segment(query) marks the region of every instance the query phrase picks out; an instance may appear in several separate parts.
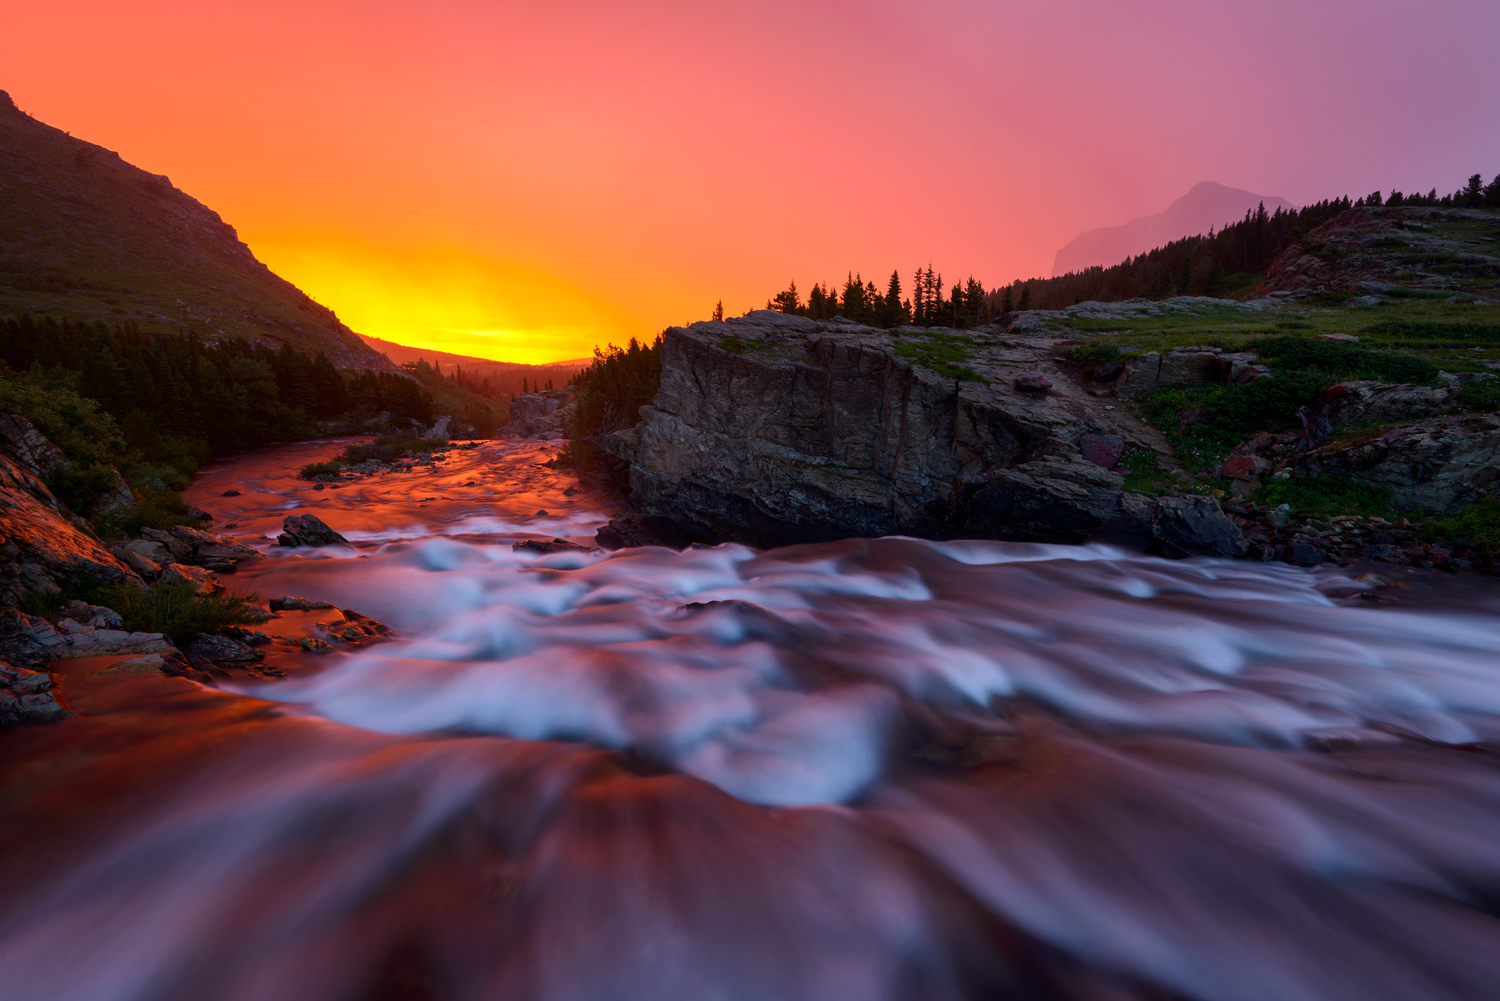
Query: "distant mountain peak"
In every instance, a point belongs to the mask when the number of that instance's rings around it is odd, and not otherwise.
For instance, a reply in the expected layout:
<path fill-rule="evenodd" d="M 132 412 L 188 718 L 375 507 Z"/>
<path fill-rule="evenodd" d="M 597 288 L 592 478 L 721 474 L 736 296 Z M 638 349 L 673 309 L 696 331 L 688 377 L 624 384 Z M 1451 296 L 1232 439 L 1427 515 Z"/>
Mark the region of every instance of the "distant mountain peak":
<path fill-rule="evenodd" d="M 1121 225 L 1085 231 L 1057 252 L 1052 272 L 1054 277 L 1096 266 L 1110 266 L 1175 240 L 1207 232 L 1243 218 L 1246 213 L 1263 204 L 1268 212 L 1294 208 L 1286 199 L 1258 194 L 1209 181 L 1197 183 L 1160 213 L 1135 219 Z"/>

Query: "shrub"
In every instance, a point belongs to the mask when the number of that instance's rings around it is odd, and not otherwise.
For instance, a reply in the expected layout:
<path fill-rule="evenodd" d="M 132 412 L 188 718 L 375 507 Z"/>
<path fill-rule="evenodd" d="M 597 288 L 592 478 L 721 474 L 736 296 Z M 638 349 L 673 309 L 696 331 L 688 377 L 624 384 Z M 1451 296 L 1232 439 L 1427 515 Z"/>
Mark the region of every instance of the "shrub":
<path fill-rule="evenodd" d="M 299 472 L 299 477 L 305 479 L 312 479 L 321 475 L 338 475 L 343 468 L 342 463 L 336 460 L 306 464 Z"/>
<path fill-rule="evenodd" d="M 1487 497 L 1455 514 L 1431 516 L 1425 520 L 1422 529 L 1423 537 L 1429 540 L 1446 540 L 1469 548 L 1480 547 L 1495 552 L 1500 552 L 1500 497 Z"/>
<path fill-rule="evenodd" d="M 1500 409 L 1500 378 L 1480 381 L 1472 381 L 1464 384 L 1460 389 L 1459 400 L 1465 406 L 1484 412 L 1492 412 Z"/>
<path fill-rule="evenodd" d="M 1288 370 L 1314 370 L 1325 375 L 1325 384 L 1354 379 L 1369 379 L 1400 383 L 1435 384 L 1439 369 L 1431 361 L 1406 355 L 1367 349 L 1345 344 L 1288 335 L 1251 340 L 1246 346 L 1270 362 L 1278 377 Z"/>
<path fill-rule="evenodd" d="M 1298 514 L 1321 516 L 1337 514 L 1356 514 L 1367 516 L 1387 512 L 1390 508 L 1391 491 L 1389 487 L 1371 487 L 1344 476 L 1331 475 L 1295 478 L 1283 481 L 1272 480 L 1262 485 L 1252 497 L 1256 503 L 1272 506 L 1287 504 Z"/>
<path fill-rule="evenodd" d="M 144 591 L 130 585 L 116 585 L 95 592 L 101 600 L 92 603 L 106 605 L 120 614 L 127 630 L 164 633 L 175 645 L 189 644 L 199 633 L 212 633 L 231 626 L 260 624 L 269 618 L 267 613 L 256 606 L 260 596 L 252 592 L 225 592 L 210 596 L 202 595 L 190 584 L 158 582 Z"/>
<path fill-rule="evenodd" d="M 445 439 L 429 439 L 398 435 L 388 435 L 378 438 L 375 442 L 345 447 L 341 457 L 344 462 L 353 464 L 373 459 L 384 462 L 389 462 L 408 452 L 428 453 L 447 450 L 451 444 Z M 336 460 L 332 465 L 338 465 Z"/>

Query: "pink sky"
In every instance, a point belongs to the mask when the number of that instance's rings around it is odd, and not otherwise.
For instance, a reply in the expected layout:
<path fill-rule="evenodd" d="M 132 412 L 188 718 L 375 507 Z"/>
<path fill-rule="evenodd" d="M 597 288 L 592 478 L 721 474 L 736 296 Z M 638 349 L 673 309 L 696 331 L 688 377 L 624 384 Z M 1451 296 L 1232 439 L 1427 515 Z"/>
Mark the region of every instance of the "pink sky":
<path fill-rule="evenodd" d="M 1296 202 L 1384 188 L 1453 190 L 1472 172 L 1500 173 L 1500 4 L 1489 2 L 1048 3 L 731 3 L 229 2 L 56 0 L 9 4 L 0 41 L 0 83 L 24 110 L 161 174 L 221 213 L 261 257 L 366 334 L 529 362 L 587 354 L 595 342 L 652 335 L 666 325 L 705 317 L 719 298 L 731 314 L 757 306 L 794 276 L 802 287 L 858 269 L 877 280 L 930 263 L 950 280 L 972 273 L 988 285 L 1048 273 L 1055 250 L 1081 231 L 1159 211 L 1199 180 L 1212 180 Z"/>

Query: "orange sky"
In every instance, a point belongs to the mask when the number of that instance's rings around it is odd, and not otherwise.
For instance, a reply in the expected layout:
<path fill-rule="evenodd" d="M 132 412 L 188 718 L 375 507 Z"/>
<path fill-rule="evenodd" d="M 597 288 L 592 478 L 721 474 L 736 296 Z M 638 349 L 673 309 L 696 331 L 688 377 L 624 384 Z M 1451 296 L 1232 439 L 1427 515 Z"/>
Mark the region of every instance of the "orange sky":
<path fill-rule="evenodd" d="M 719 298 L 731 315 L 757 306 L 794 276 L 801 287 L 857 269 L 879 281 L 930 262 L 949 279 L 973 274 L 988 285 L 1049 272 L 1054 251 L 1080 231 L 1157 211 L 1198 181 L 1211 180 L 1300 202 L 1379 188 L 1453 190 L 1473 171 L 1500 172 L 1500 93 L 1493 70 L 1500 4 L 1475 0 L 1229 3 L 973 2 L 552 3 L 113 0 L 4 1 L 0 9 L 0 83 L 24 110 L 161 174 L 221 213 L 267 264 L 331 307 L 356 330 L 407 343 L 517 361 L 557 360 L 707 315 Z"/>

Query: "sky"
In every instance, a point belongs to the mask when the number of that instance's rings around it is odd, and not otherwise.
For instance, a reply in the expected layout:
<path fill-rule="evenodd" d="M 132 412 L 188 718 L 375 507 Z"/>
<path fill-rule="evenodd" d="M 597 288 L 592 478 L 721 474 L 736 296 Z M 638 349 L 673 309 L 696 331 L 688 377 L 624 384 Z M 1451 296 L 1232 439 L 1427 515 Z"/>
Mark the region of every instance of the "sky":
<path fill-rule="evenodd" d="M 1049 274 L 1054 252 L 1080 232 L 1157 212 L 1201 180 L 1305 202 L 1380 189 L 1453 191 L 1473 172 L 1500 173 L 1500 73 L 1494 72 L 1500 5 L 1492 0 L 1270 0 L 1258 2 L 1088 0 L 697 2 L 286 0 L 0 0 L 0 84 L 24 111 L 155 171 L 220 213 L 264 262 L 337 312 L 355 330 L 395 341 L 512 361 L 558 361 L 708 316 L 721 299 L 728 316 L 758 307 L 789 282 L 842 281 L 851 269 L 882 286 L 895 268 L 909 290 L 913 270 L 931 264 L 949 283 L 973 275 L 988 286 Z"/>

